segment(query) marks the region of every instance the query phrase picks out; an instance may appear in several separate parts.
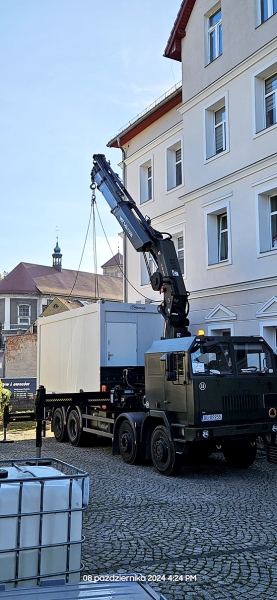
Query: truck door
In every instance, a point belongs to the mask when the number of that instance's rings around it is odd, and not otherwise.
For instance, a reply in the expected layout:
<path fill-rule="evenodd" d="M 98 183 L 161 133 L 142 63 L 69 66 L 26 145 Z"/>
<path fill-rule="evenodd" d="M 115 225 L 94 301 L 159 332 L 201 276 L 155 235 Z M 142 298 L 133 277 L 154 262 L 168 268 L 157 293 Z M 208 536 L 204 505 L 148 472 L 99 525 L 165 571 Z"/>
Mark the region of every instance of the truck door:
<path fill-rule="evenodd" d="M 165 376 L 165 397 L 164 410 L 166 410 L 183 413 L 187 411 L 186 388 L 184 353 L 182 352 L 175 352 L 175 363 L 176 381 L 167 381 Z"/>
<path fill-rule="evenodd" d="M 137 366 L 137 323 L 108 322 L 106 325 L 106 366 Z"/>

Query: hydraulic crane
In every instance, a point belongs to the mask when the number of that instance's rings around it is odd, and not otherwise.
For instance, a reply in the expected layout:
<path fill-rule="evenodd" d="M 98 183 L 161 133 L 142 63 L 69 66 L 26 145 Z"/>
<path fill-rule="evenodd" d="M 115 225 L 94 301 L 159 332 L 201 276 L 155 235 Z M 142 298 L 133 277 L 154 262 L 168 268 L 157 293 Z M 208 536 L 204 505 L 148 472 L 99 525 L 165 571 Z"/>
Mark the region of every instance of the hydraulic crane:
<path fill-rule="evenodd" d="M 188 337 L 192 334 L 188 330 L 189 321 L 188 316 L 189 310 L 188 293 L 185 286 L 176 252 L 174 243 L 170 234 L 157 231 L 152 226 L 149 218 L 143 216 L 118 176 L 112 169 L 104 155 L 100 154 L 93 154 L 93 167 L 91 172 L 92 188 L 96 185 L 102 193 L 109 205 L 112 213 L 117 219 L 135 250 L 143 253 L 151 284 L 153 290 L 163 293 L 163 300 L 157 309 L 165 319 L 165 329 L 164 338 Z M 152 275 L 146 253 L 151 255 L 156 266 L 156 270 Z"/>

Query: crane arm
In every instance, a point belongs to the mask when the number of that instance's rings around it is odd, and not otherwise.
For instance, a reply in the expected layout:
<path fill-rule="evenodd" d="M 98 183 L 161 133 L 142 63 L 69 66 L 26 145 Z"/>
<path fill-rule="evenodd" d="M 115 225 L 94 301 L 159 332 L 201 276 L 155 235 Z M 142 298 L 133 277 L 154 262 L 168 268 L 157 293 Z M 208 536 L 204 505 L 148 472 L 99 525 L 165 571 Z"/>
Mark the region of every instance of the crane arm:
<path fill-rule="evenodd" d="M 191 335 L 187 327 L 189 323 L 187 316 L 189 311 L 188 296 L 183 279 L 173 240 L 169 234 L 164 234 L 155 230 L 151 225 L 150 219 L 144 217 L 117 175 L 112 169 L 104 155 L 96 153 L 93 157 L 93 167 L 91 173 L 92 184 L 96 184 L 110 206 L 112 213 L 116 218 L 136 251 L 143 253 L 148 269 L 153 290 L 164 294 L 164 298 L 158 309 L 165 319 L 165 338 L 184 337 Z M 151 275 L 145 252 L 149 252 L 153 259 L 157 268 L 156 272 Z"/>

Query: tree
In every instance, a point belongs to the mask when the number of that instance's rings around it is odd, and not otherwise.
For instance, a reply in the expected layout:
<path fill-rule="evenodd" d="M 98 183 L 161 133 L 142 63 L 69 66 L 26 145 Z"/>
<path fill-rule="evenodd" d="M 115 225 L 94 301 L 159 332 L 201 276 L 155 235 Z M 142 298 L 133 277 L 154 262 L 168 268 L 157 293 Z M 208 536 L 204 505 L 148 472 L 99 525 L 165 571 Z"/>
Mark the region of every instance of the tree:
<path fill-rule="evenodd" d="M 4 388 L 4 385 L 0 378 L 0 418 L 2 418 L 4 408 L 6 404 L 8 404 L 11 395 L 11 391 Z"/>

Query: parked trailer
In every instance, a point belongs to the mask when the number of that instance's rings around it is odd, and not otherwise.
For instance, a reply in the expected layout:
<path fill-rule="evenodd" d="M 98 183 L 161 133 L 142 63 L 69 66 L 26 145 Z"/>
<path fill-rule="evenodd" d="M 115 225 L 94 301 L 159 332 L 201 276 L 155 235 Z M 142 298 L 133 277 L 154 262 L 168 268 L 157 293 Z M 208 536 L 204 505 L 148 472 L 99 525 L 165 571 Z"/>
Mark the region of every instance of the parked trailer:
<path fill-rule="evenodd" d="M 122 369 L 122 381 L 108 391 L 48 394 L 43 386 L 38 389 L 37 404 L 44 407 L 49 415 L 53 414 L 52 425 L 57 441 L 64 441 L 67 435 L 72 446 L 82 444 L 89 433 L 91 444 L 99 436 L 111 439 L 113 454 L 120 454 L 125 462 L 132 464 L 151 459 L 157 471 L 165 475 L 178 474 L 185 457 L 206 457 L 215 451 L 222 451 L 226 460 L 232 467 L 247 468 L 254 462 L 256 455 L 256 440 L 260 435 L 267 442 L 270 437 L 268 460 L 277 463 L 277 457 L 275 441 L 277 428 L 277 374 L 274 355 L 271 349 L 261 337 L 192 337 L 154 341 L 151 347 L 145 354 L 145 382 L 140 381 L 137 374 L 133 375 L 131 369 Z"/>

